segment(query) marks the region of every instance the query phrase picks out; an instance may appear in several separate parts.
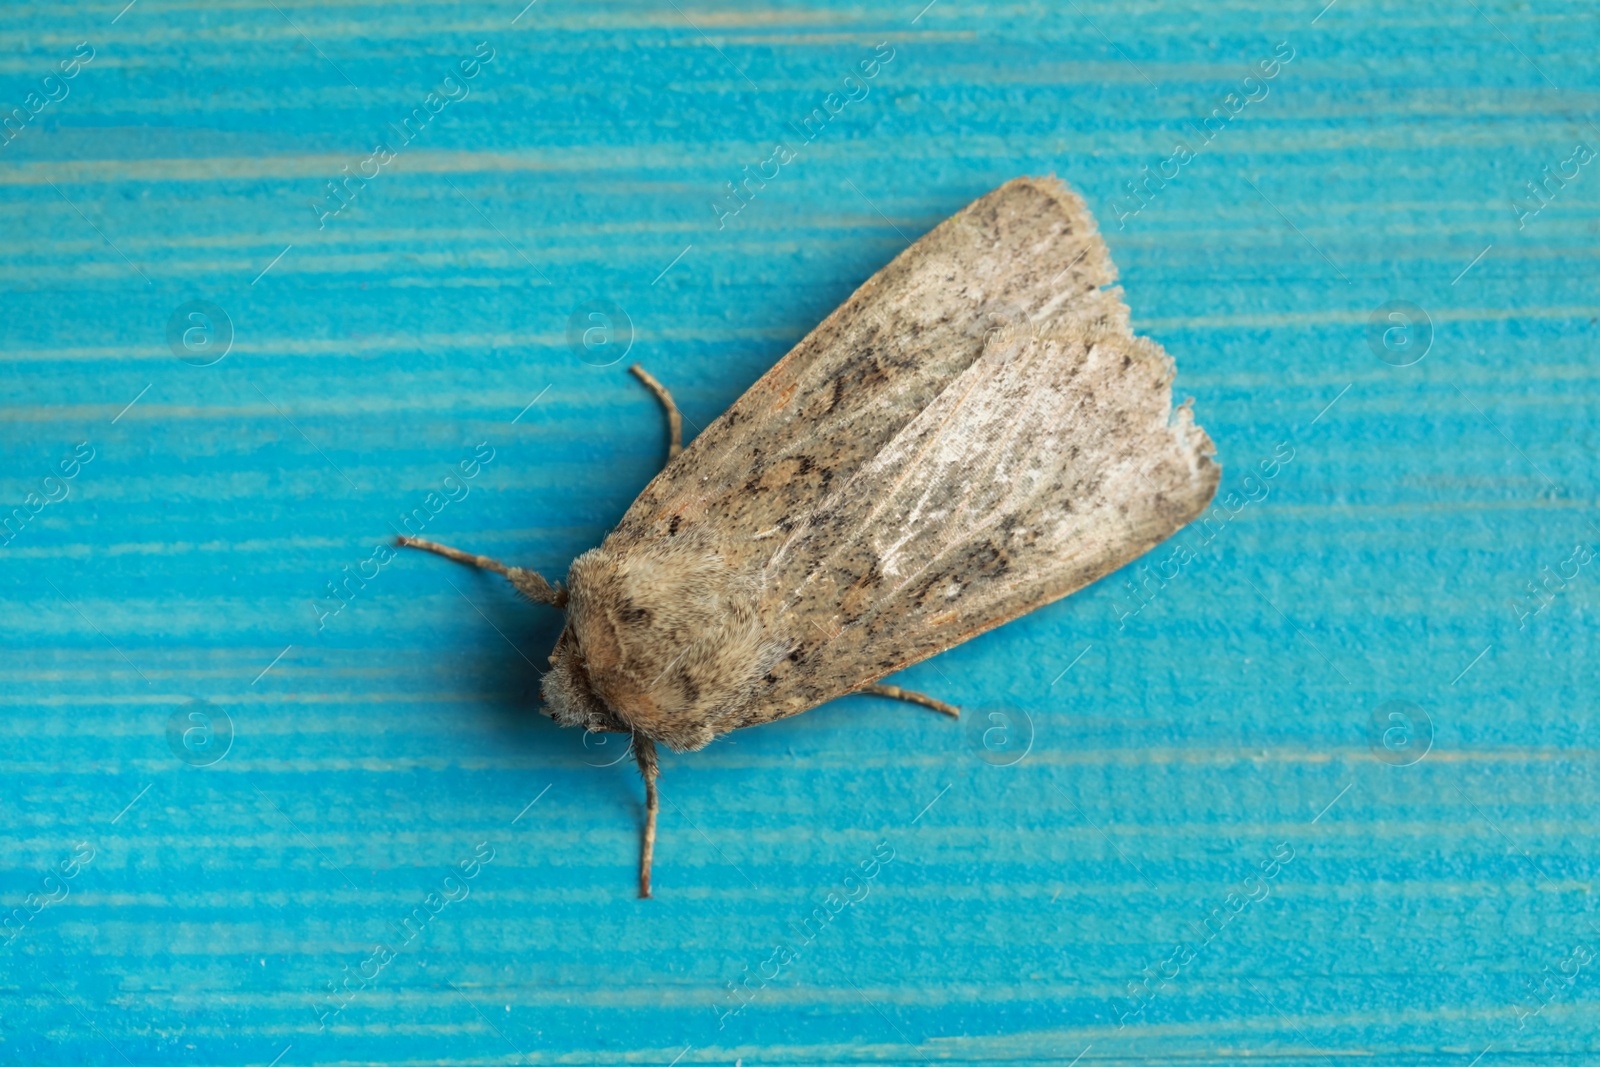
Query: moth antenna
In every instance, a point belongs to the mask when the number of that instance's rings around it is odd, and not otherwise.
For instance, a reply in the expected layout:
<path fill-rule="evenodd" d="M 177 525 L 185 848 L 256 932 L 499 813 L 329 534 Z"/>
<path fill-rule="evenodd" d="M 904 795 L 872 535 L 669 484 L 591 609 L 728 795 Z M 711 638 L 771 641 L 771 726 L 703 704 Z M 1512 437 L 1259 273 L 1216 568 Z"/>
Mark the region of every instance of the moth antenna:
<path fill-rule="evenodd" d="M 506 578 L 521 595 L 533 602 L 564 609 L 567 599 L 567 592 L 558 582 L 553 586 L 537 572 L 519 567 L 508 567 L 488 557 L 469 553 L 420 538 L 400 535 L 396 539 L 396 545 L 428 551 L 454 561 L 496 573 Z"/>
<path fill-rule="evenodd" d="M 677 457 L 683 451 L 682 438 L 682 416 L 668 390 L 639 364 L 635 363 L 629 369 L 653 394 L 664 408 L 668 419 L 669 441 L 668 462 Z"/>
<path fill-rule="evenodd" d="M 644 780 L 646 796 L 646 817 L 642 835 L 639 882 L 639 898 L 644 899 L 651 898 L 651 874 L 659 803 L 657 787 L 658 763 L 655 745 L 651 739 L 634 734 L 634 751 L 640 772 Z"/>

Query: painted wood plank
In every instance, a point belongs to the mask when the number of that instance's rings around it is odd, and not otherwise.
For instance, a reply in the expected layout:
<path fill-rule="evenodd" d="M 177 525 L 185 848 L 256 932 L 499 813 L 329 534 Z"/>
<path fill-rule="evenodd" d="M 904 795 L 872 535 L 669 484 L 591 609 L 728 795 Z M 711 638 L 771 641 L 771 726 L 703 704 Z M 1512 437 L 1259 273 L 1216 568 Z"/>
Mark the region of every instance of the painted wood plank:
<path fill-rule="evenodd" d="M 0 15 L 0 339 L 0 649 L 0 906 L 0 1063 L 784 1063 L 1584 1063 L 1595 1057 L 1594 746 L 1598 210 L 1593 4 L 1212 3 L 808 4 L 102 0 L 10 3 Z M 1185 537 L 1195 559 L 1161 570 L 1165 554 L 901 675 L 902 682 L 964 705 L 965 722 L 859 697 L 665 761 L 656 901 L 632 899 L 641 786 L 617 747 L 561 731 L 535 713 L 538 674 L 559 624 L 486 579 L 378 549 L 403 528 L 558 574 L 616 520 L 665 455 L 659 412 L 623 368 L 638 358 L 676 391 L 693 433 L 904 244 L 1007 177 L 1052 171 L 1086 194 L 1112 247 L 1137 327 L 1168 347 L 1224 462 L 1223 511 Z"/>

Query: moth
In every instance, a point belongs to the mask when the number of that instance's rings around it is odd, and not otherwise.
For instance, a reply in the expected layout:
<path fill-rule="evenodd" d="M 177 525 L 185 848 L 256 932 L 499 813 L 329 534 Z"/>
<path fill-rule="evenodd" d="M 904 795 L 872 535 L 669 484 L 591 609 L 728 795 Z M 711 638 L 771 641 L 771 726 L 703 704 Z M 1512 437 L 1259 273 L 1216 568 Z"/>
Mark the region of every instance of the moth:
<path fill-rule="evenodd" d="M 1211 440 L 1193 419 L 1191 401 L 1172 407 L 1173 362 L 1157 343 L 1133 334 L 1109 253 L 1083 200 L 1053 177 L 1012 179 L 942 223 L 872 276 L 684 449 L 680 416 L 669 392 L 640 366 L 630 368 L 661 402 L 668 420 L 669 460 L 600 545 L 572 562 L 564 587 L 526 569 L 407 536 L 398 542 L 503 575 L 523 596 L 567 613 L 541 686 L 545 714 L 562 725 L 629 734 L 647 797 L 640 852 L 639 896 L 649 898 L 658 806 L 658 743 L 680 752 L 700 749 L 722 734 L 795 715 L 849 693 L 873 693 L 959 714 L 940 700 L 879 683 L 883 678 L 1087 585 L 1143 554 L 1203 512 L 1221 477 Z"/>

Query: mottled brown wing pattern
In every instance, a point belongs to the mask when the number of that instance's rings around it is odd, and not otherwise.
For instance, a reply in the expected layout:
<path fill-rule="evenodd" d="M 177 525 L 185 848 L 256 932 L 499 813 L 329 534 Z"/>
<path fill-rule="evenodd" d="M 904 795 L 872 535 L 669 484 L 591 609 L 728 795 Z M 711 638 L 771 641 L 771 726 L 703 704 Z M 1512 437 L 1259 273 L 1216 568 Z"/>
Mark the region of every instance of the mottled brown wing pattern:
<path fill-rule="evenodd" d="M 795 713 L 848 692 L 1081 588 L 1149 550 L 1201 512 L 1215 492 L 1219 470 L 1210 460 L 1211 444 L 1186 407 L 1171 411 L 1171 363 L 1155 345 L 1112 333 L 1094 334 L 1059 323 L 1042 335 L 1020 326 L 992 336 L 982 355 L 888 445 L 833 492 L 769 563 L 762 614 L 797 641 L 790 658 L 777 666 L 759 708 L 774 717 Z"/>
<path fill-rule="evenodd" d="M 1149 549 L 1204 509 L 1217 484 L 1210 443 L 1185 410 L 1171 411 L 1171 362 L 1155 344 L 1132 336 L 1107 250 L 1082 202 L 1056 180 L 1018 179 L 983 197 L 924 237 L 871 278 L 704 432 L 646 488 L 601 549 L 612 557 L 651 556 L 665 539 L 691 537 L 755 602 L 763 654 L 758 675 L 728 679 L 726 693 L 707 688 L 707 675 L 679 665 L 714 655 L 715 637 L 679 629 L 690 653 L 651 675 L 647 704 L 664 710 L 634 724 L 678 747 L 697 747 L 716 733 L 805 711 L 1081 587 Z"/>

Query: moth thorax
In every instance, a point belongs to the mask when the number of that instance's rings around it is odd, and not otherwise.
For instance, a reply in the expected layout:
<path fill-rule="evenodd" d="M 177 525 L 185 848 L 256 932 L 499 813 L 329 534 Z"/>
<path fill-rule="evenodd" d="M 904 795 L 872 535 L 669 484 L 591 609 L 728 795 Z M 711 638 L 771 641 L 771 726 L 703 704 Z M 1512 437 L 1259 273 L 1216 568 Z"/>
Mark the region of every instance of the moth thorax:
<path fill-rule="evenodd" d="M 761 681 L 784 652 L 759 621 L 759 583 L 735 571 L 704 537 L 687 532 L 620 545 L 606 544 L 577 558 L 569 571 L 568 628 L 556 650 L 557 666 L 544 682 L 553 717 L 573 725 L 593 726 L 595 722 L 613 722 L 680 750 L 700 749 L 719 733 L 732 728 Z"/>

